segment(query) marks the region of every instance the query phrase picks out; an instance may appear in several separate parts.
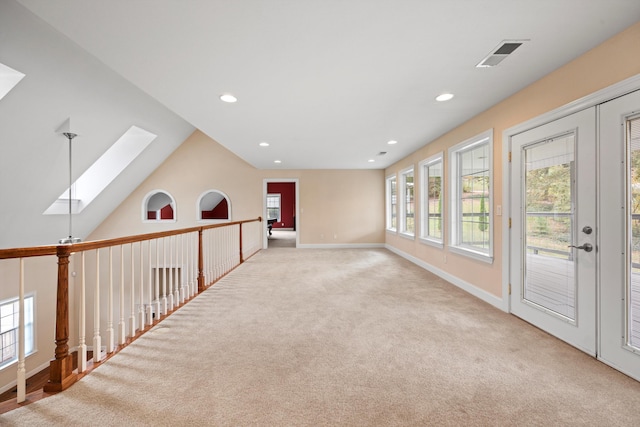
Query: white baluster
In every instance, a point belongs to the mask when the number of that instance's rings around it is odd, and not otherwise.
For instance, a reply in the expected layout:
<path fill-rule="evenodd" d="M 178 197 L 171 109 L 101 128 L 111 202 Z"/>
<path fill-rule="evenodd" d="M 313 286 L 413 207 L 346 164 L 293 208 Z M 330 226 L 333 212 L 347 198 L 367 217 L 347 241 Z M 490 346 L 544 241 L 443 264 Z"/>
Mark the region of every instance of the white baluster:
<path fill-rule="evenodd" d="M 83 251 L 81 255 L 82 271 L 80 291 L 80 303 L 79 326 L 79 337 L 78 360 L 78 373 L 82 373 L 86 370 L 87 362 L 87 348 L 85 342 L 85 288 L 86 284 L 85 275 L 85 252 Z"/>
<path fill-rule="evenodd" d="M 180 272 L 181 272 L 180 276 L 181 280 L 181 295 L 180 300 L 181 304 L 184 304 L 187 297 L 186 279 L 185 274 L 186 276 L 185 265 L 185 238 L 188 236 L 185 234 L 180 234 L 181 260 L 181 268 Z"/>
<path fill-rule="evenodd" d="M 101 353 L 100 318 L 100 279 L 99 256 L 99 249 L 96 249 L 96 281 L 94 299 L 94 326 L 93 349 L 93 359 L 94 363 L 98 363 L 102 360 Z"/>
<path fill-rule="evenodd" d="M 148 257 L 149 271 L 148 278 L 149 276 L 148 283 L 148 300 L 149 302 L 146 307 L 146 314 L 147 318 L 146 325 L 152 325 L 153 321 L 153 311 L 152 307 L 153 303 L 152 284 L 153 276 L 152 272 L 151 259 L 152 254 L 151 252 L 152 242 L 150 239 L 148 242 Z"/>
<path fill-rule="evenodd" d="M 120 279 L 119 310 L 119 322 L 118 326 L 119 330 L 119 344 L 124 345 L 126 341 L 126 332 L 124 298 L 124 246 L 120 245 Z"/>
<path fill-rule="evenodd" d="M 166 238 L 163 238 L 163 269 L 162 292 L 162 314 L 167 316 L 168 310 L 168 303 L 166 295 L 167 275 L 167 271 L 166 264 L 167 266 L 166 257 L 166 248 L 167 244 L 166 242 Z"/>
<path fill-rule="evenodd" d="M 19 280 L 19 307 L 18 352 L 17 384 L 17 403 L 23 403 L 26 399 L 26 380 L 25 357 L 25 318 L 24 295 L 24 259 L 20 257 L 19 262 L 20 275 Z"/>
<path fill-rule="evenodd" d="M 138 322 L 140 326 L 140 330 L 143 330 L 145 326 L 144 298 L 144 260 L 143 243 L 141 240 L 139 250 L 140 256 L 140 282 L 138 316 Z"/>
<path fill-rule="evenodd" d="M 134 338 L 136 331 L 136 326 L 135 303 L 135 263 L 134 244 L 132 241 L 130 248 L 130 260 L 131 270 L 130 293 L 130 308 L 129 325 L 129 329 L 130 337 Z"/>
<path fill-rule="evenodd" d="M 180 304 L 180 291 L 179 287 L 180 283 L 179 272 L 179 250 L 178 239 L 179 235 L 175 235 L 175 263 L 173 264 L 173 268 L 174 286 L 173 284 L 174 298 L 175 305 L 177 308 Z"/>
<path fill-rule="evenodd" d="M 169 251 L 168 280 L 168 297 L 169 311 L 173 311 L 175 306 L 174 302 L 173 287 L 174 287 L 173 276 L 174 267 L 173 260 L 173 236 L 169 236 Z"/>
<path fill-rule="evenodd" d="M 160 292 L 159 283 L 160 279 L 159 270 L 159 239 L 156 239 L 156 246 L 155 244 L 156 252 L 156 259 L 155 282 L 155 301 L 154 299 L 155 307 L 155 314 L 158 321 L 160 317 Z"/>
<path fill-rule="evenodd" d="M 109 248 L 109 276 L 108 299 L 107 328 L 106 330 L 107 340 L 107 353 L 112 353 L 115 349 L 115 344 L 113 324 L 113 248 L 111 245 Z"/>

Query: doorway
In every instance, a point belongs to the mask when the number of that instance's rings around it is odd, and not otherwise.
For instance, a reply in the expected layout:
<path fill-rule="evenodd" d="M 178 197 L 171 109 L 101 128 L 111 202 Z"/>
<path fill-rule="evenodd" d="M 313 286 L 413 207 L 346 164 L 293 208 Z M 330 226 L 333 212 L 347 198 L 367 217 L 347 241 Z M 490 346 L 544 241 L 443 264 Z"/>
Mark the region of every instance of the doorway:
<path fill-rule="evenodd" d="M 509 240 L 511 252 L 509 275 L 511 286 L 510 304 L 512 313 L 640 381 L 640 91 L 636 91 L 511 136 L 510 196 L 510 216 L 512 223 Z"/>
<path fill-rule="evenodd" d="M 263 248 L 297 248 L 299 241 L 299 223 L 298 219 L 299 215 L 298 203 L 299 197 L 299 187 L 297 179 L 265 179 L 263 187 L 263 213 L 265 220 L 264 240 Z"/>

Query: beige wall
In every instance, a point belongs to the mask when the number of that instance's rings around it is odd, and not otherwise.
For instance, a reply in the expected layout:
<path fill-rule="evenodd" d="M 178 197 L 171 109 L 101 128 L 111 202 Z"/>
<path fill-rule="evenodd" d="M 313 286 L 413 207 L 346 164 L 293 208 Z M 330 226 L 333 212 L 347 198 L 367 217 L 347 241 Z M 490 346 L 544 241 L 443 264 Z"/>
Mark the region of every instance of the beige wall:
<path fill-rule="evenodd" d="M 494 153 L 493 157 L 494 171 L 494 218 L 494 261 L 491 265 L 450 252 L 445 245 L 444 249 L 429 247 L 415 240 L 409 240 L 387 231 L 386 238 L 387 244 L 474 285 L 496 296 L 501 296 L 502 266 L 502 236 L 501 229 L 502 217 L 495 215 L 497 205 L 502 205 L 502 181 L 503 131 L 518 124 L 538 116 L 632 76 L 640 74 L 640 63 L 637 53 L 640 42 L 640 22 L 576 59 L 434 141 L 424 141 L 427 145 L 385 170 L 385 177 L 394 174 L 407 167 L 414 165 L 416 172 L 420 161 L 440 151 L 445 151 L 445 207 L 448 203 L 447 156 L 448 148 L 492 128 L 494 132 Z M 420 187 L 418 182 L 416 189 L 419 204 Z M 445 219 L 445 233 L 449 223 Z M 416 212 L 419 218 L 419 205 Z"/>
<path fill-rule="evenodd" d="M 94 240 L 187 227 L 198 225 L 196 203 L 200 195 L 207 190 L 215 189 L 223 192 L 231 199 L 232 220 L 255 218 L 263 215 L 263 179 L 297 179 L 299 183 L 299 205 L 301 210 L 299 221 L 300 243 L 310 245 L 319 244 L 384 243 L 384 196 L 380 190 L 384 184 L 384 174 L 382 170 L 258 170 L 241 159 L 201 132 L 196 131 L 105 220 L 87 239 Z M 156 223 L 142 222 L 142 202 L 148 193 L 159 188 L 173 195 L 177 205 L 175 223 Z"/>

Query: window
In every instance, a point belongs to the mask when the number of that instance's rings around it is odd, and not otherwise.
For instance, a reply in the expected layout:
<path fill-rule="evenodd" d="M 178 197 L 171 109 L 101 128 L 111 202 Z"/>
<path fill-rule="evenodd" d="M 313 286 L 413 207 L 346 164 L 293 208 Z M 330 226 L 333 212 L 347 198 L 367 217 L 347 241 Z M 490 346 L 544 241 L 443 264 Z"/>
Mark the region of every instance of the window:
<path fill-rule="evenodd" d="M 176 205 L 175 201 L 171 195 L 161 190 L 156 190 L 147 194 L 143 201 L 143 222 L 156 222 L 163 221 L 176 222 Z"/>
<path fill-rule="evenodd" d="M 401 172 L 402 192 L 401 217 L 401 233 L 410 236 L 414 236 L 415 232 L 415 223 L 414 214 L 415 210 L 414 199 L 414 169 L 411 167 Z"/>
<path fill-rule="evenodd" d="M 5 65 L 0 62 L 0 99 L 4 98 L 4 96 L 14 88 L 26 75 Z"/>
<path fill-rule="evenodd" d="M 1 350 L 0 367 L 3 367 L 17 360 L 18 356 L 19 310 L 19 301 L 17 298 L 0 303 L 0 340 L 2 348 Z M 33 308 L 34 302 L 34 296 L 28 296 L 24 298 L 25 321 L 25 356 L 34 351 L 34 327 L 33 322 L 34 312 Z"/>
<path fill-rule="evenodd" d="M 206 221 L 213 220 L 231 220 L 231 205 L 228 197 L 220 191 L 216 190 L 209 190 L 201 195 L 197 204 L 199 213 L 198 220 L 202 220 Z"/>
<path fill-rule="evenodd" d="M 391 176 L 386 179 L 386 228 L 391 231 L 397 231 L 397 185 L 396 176 Z"/>
<path fill-rule="evenodd" d="M 281 194 L 267 194 L 267 219 L 276 219 L 276 223 L 281 221 Z"/>
<path fill-rule="evenodd" d="M 79 213 L 85 208 L 125 169 L 137 158 L 156 137 L 156 135 L 136 126 L 131 126 L 125 133 L 72 184 L 71 188 L 67 188 L 50 207 L 43 214 L 68 214 L 69 198 L 72 198 L 72 213 Z"/>
<path fill-rule="evenodd" d="M 443 153 L 441 152 L 427 159 L 420 163 L 421 183 L 421 220 L 420 237 L 428 243 L 432 243 L 440 247 L 443 245 L 443 210 L 442 195 L 443 185 Z"/>
<path fill-rule="evenodd" d="M 450 240 L 451 250 L 491 263 L 493 255 L 492 238 L 492 218 L 491 214 L 492 198 L 492 153 L 493 131 L 491 130 L 461 143 L 449 149 L 449 155 L 451 179 L 451 204 L 450 215 L 451 221 Z"/>

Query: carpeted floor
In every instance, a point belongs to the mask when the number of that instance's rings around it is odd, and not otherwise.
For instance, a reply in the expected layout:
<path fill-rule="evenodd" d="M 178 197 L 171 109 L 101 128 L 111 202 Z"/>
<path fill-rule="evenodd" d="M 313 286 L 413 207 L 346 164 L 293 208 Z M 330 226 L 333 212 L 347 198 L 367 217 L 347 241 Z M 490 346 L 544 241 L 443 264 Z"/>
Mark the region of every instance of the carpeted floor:
<path fill-rule="evenodd" d="M 268 236 L 268 248 L 296 248 L 296 231 L 275 229 L 272 231 L 272 235 Z"/>
<path fill-rule="evenodd" d="M 275 249 L 261 252 L 66 391 L 0 416 L 1 425 L 133 425 L 166 426 L 216 425 L 311 426 L 332 425 L 375 426 L 472 425 L 588 425 L 599 426 L 640 425 L 640 384 L 511 315 L 505 314 L 384 249 L 301 250 Z"/>

